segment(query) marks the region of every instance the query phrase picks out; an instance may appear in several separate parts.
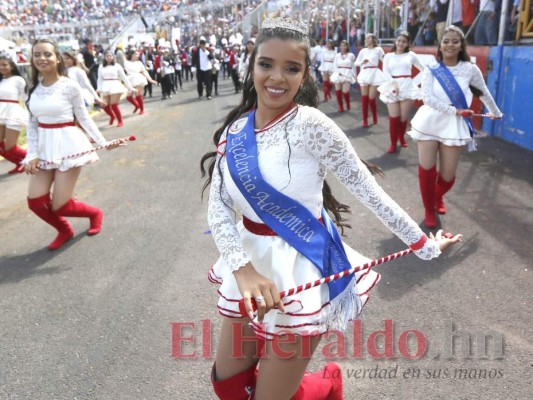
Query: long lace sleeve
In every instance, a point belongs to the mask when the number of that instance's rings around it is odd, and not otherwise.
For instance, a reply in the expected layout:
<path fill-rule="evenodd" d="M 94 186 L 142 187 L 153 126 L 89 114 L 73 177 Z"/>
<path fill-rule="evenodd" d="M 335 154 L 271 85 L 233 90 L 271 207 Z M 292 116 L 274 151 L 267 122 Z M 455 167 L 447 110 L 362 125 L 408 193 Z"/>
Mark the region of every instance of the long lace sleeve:
<path fill-rule="evenodd" d="M 131 84 L 128 78 L 125 73 L 123 68 L 119 64 L 115 64 L 118 72 L 118 74 L 121 80 L 128 89 L 128 90 L 133 91 L 134 89 Z"/>
<path fill-rule="evenodd" d="M 472 64 L 472 77 L 470 81 L 471 85 L 478 89 L 483 93 L 480 99 L 490 112 L 492 114 L 497 117 L 501 117 L 502 114 L 495 102 L 486 85 L 480 70 L 476 65 Z"/>
<path fill-rule="evenodd" d="M 426 68 L 423 73 L 422 84 L 422 95 L 424 104 L 425 104 L 445 114 L 452 115 L 456 115 L 456 108 L 441 100 L 434 95 L 433 90 L 434 81 L 435 79 L 433 74 L 430 70 L 430 68 Z"/>
<path fill-rule="evenodd" d="M 38 140 L 39 142 L 38 133 L 38 123 L 37 118 L 30 114 L 30 116 L 27 127 L 26 138 L 28 146 L 26 156 L 22 163 L 26 166 L 29 162 L 38 158 Z"/>
<path fill-rule="evenodd" d="M 78 68 L 75 72 L 77 76 L 77 82 L 79 83 L 81 87 L 89 91 L 93 97 L 95 99 L 99 100 L 100 98 L 97 93 L 94 89 L 90 82 L 86 73 L 82 70 Z"/>
<path fill-rule="evenodd" d="M 413 245 L 425 235 L 420 228 L 407 214 L 404 210 L 383 191 L 369 171 L 359 158 L 345 134 L 328 117 L 323 117 L 308 120 L 304 135 L 306 150 L 315 157 L 344 184 L 351 193 L 377 216 L 383 224 L 399 237 L 407 245 Z M 434 240 L 427 240 L 425 245 L 414 253 L 419 257 L 427 260 L 440 256 L 440 249 Z"/>
<path fill-rule="evenodd" d="M 102 72 L 103 68 L 101 65 L 98 69 L 97 76 L 97 92 L 99 92 L 102 90 L 103 82 L 103 76 Z"/>
<path fill-rule="evenodd" d="M 93 120 L 90 116 L 85 105 L 79 84 L 70 81 L 68 90 L 69 96 L 69 100 L 72 104 L 75 117 L 83 128 L 98 145 L 103 146 L 108 143 L 101 133 Z"/>
<path fill-rule="evenodd" d="M 356 59 L 355 61 L 355 65 L 356 67 L 360 67 L 362 64 L 363 59 L 365 52 L 366 49 L 362 49 L 358 54 Z"/>
<path fill-rule="evenodd" d="M 236 227 L 235 214 L 233 210 L 233 202 L 222 182 L 222 176 L 219 167 L 222 168 L 223 160 L 220 154 L 217 157 L 210 188 L 208 207 L 208 223 L 216 245 L 221 255 L 230 269 L 234 272 L 247 264 L 250 260 L 242 248 L 240 236 Z M 225 148 L 221 146 L 218 151 L 224 152 Z"/>

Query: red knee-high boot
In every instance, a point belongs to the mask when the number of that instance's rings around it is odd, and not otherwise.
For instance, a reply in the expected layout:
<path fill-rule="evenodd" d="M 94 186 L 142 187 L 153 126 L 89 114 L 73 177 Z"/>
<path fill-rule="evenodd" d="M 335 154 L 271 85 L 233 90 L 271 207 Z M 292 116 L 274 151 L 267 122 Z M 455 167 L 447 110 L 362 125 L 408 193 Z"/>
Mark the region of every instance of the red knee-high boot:
<path fill-rule="evenodd" d="M 212 369 L 211 380 L 215 394 L 217 395 L 220 400 L 249 400 L 253 399 L 253 394 L 255 390 L 256 382 L 256 365 L 254 365 L 248 369 L 224 380 L 216 380 L 216 364 L 214 364 Z"/>
<path fill-rule="evenodd" d="M 104 212 L 97 208 L 75 200 L 71 198 L 62 207 L 55 211 L 56 214 L 60 216 L 73 217 L 84 217 L 90 219 L 90 227 L 88 231 L 88 235 L 94 235 L 98 234 L 101 230 L 102 223 Z"/>
<path fill-rule="evenodd" d="M 378 124 L 377 109 L 376 99 L 369 99 L 369 103 L 373 118 L 373 123 L 374 125 Z"/>
<path fill-rule="evenodd" d="M 8 150 L 3 152 L 3 157 L 7 160 L 15 164 L 15 167 L 11 170 L 7 172 L 10 174 L 19 173 L 24 172 L 24 166 L 21 164 L 26 156 L 26 151 L 15 144 L 15 146 Z"/>
<path fill-rule="evenodd" d="M 347 93 L 343 93 L 343 96 L 346 103 L 346 108 L 348 111 L 351 110 L 350 98 L 350 94 L 349 92 Z"/>
<path fill-rule="evenodd" d="M 338 104 L 338 112 L 344 112 L 343 101 L 342 96 L 342 92 L 341 90 L 337 90 L 335 91 Z"/>
<path fill-rule="evenodd" d="M 110 118 L 109 123 L 109 125 L 111 125 L 113 124 L 115 120 L 115 116 L 113 111 L 111 107 L 111 105 L 107 104 L 103 109 L 106 113 L 107 114 L 108 114 Z"/>
<path fill-rule="evenodd" d="M 365 95 L 364 94 L 361 98 L 362 115 L 363 119 L 363 127 L 368 127 L 368 111 L 369 97 Z"/>
<path fill-rule="evenodd" d="M 408 147 L 408 146 L 405 140 L 405 136 L 408 122 L 406 119 L 405 121 L 401 121 L 401 126 L 400 124 L 401 129 L 399 132 L 398 138 L 402 147 Z"/>
<path fill-rule="evenodd" d="M 333 362 L 327 364 L 324 369 L 318 372 L 306 374 L 303 378 L 299 388 L 291 400 L 343 400 L 342 385 L 342 371 L 339 364 Z"/>
<path fill-rule="evenodd" d="M 143 115 L 144 113 L 144 99 L 143 95 L 138 95 L 136 99 L 137 99 L 137 103 L 139 104 L 139 108 L 140 110 L 139 115 Z"/>
<path fill-rule="evenodd" d="M 391 144 L 388 150 L 386 151 L 389 153 L 395 153 L 397 148 L 397 143 L 399 132 L 401 128 L 401 124 L 400 117 L 389 117 L 389 132 Z"/>
<path fill-rule="evenodd" d="M 118 122 L 117 127 L 121 127 L 123 126 L 123 122 L 122 115 L 121 111 L 119 107 L 119 103 L 111 105 L 111 107 L 115 116 L 116 116 Z"/>
<path fill-rule="evenodd" d="M 54 241 L 51 242 L 48 246 L 49 250 L 54 250 L 58 249 L 67 241 L 74 236 L 74 232 L 68 222 L 63 218 L 57 215 L 52 210 L 50 194 L 48 193 L 40 197 L 36 198 L 27 199 L 29 209 L 34 212 L 37 216 L 57 230 L 58 234 Z"/>
<path fill-rule="evenodd" d="M 324 101 L 325 102 L 329 101 L 328 100 L 328 83 L 324 81 L 323 84 Z"/>
<path fill-rule="evenodd" d="M 435 166 L 434 166 L 427 170 L 419 165 L 419 182 L 422 199 L 425 211 L 425 223 L 426 227 L 431 229 L 436 227 L 437 223 L 435 210 L 436 192 L 435 194 L 437 172 Z"/>
<path fill-rule="evenodd" d="M 331 89 L 333 89 L 333 84 L 329 81 L 325 82 L 324 83 L 326 88 L 326 92 L 327 100 L 331 99 Z"/>
<path fill-rule="evenodd" d="M 135 97 L 131 96 L 127 96 L 126 98 L 134 107 L 133 113 L 136 113 L 140 108 L 140 107 Z"/>
<path fill-rule="evenodd" d="M 455 182 L 455 177 L 450 181 L 446 181 L 438 174 L 437 176 L 435 192 L 436 196 L 436 209 L 439 214 L 446 214 L 446 208 L 443 200 L 443 196 L 452 188 Z"/>

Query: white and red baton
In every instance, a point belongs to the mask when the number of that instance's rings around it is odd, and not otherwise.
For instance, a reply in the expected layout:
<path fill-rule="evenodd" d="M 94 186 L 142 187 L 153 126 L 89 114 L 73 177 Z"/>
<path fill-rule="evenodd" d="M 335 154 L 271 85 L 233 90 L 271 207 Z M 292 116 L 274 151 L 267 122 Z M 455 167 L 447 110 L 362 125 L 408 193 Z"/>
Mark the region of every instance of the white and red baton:
<path fill-rule="evenodd" d="M 61 161 L 63 161 L 69 159 L 74 159 L 82 156 L 108 147 L 116 144 L 116 142 L 121 141 L 135 141 L 136 137 L 133 135 L 130 136 L 121 138 L 112 141 L 105 145 L 99 146 L 96 147 L 86 151 L 74 154 L 72 154 L 62 158 Z M 46 165 L 54 164 L 56 162 L 52 161 L 41 161 L 38 165 L 38 167 L 42 167 Z"/>

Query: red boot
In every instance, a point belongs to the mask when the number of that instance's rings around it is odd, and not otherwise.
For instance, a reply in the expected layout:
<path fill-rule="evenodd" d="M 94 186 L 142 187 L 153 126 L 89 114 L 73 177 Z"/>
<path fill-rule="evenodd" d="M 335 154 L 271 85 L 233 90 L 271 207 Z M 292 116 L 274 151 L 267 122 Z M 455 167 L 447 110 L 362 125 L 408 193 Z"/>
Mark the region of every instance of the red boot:
<path fill-rule="evenodd" d="M 436 198 L 436 209 L 439 214 L 446 214 L 446 209 L 445 205 L 443 201 L 443 197 L 453 186 L 455 182 L 455 177 L 450 181 L 446 181 L 439 175 L 437 175 L 436 186 L 435 190 Z"/>
<path fill-rule="evenodd" d="M 338 104 L 338 112 L 344 112 L 343 101 L 342 95 L 342 91 L 341 90 L 337 90 L 335 91 Z"/>
<path fill-rule="evenodd" d="M 342 379 L 342 371 L 339 364 L 333 362 L 327 364 L 324 369 L 318 372 L 306 374 L 303 378 L 299 388 L 291 400 L 343 400 Z"/>
<path fill-rule="evenodd" d="M 400 117 L 389 117 L 389 132 L 391 144 L 387 152 L 392 154 L 396 152 L 397 146 L 398 135 L 399 131 L 401 128 L 401 124 Z"/>
<path fill-rule="evenodd" d="M 103 217 L 103 211 L 97 208 L 75 200 L 70 198 L 62 207 L 58 209 L 55 213 L 60 216 L 75 217 L 84 217 L 90 219 L 90 227 L 88 231 L 88 235 L 92 236 L 98 234 L 101 230 L 102 223 Z"/>
<path fill-rule="evenodd" d="M 331 92 L 333 88 L 333 84 L 329 81 L 325 82 L 327 83 L 327 94 L 328 100 L 332 98 L 332 96 Z"/>
<path fill-rule="evenodd" d="M 126 98 L 134 107 L 133 113 L 136 113 L 140 108 L 140 107 L 135 97 L 131 96 L 127 96 Z"/>
<path fill-rule="evenodd" d="M 12 170 L 8 171 L 9 174 L 19 173 L 24 172 L 24 167 L 22 164 L 22 162 L 26 156 L 26 151 L 15 144 L 10 150 L 4 151 L 2 155 L 6 160 L 10 161 L 16 165 Z"/>
<path fill-rule="evenodd" d="M 215 393 L 220 400 L 249 400 L 253 399 L 253 394 L 255 390 L 256 382 L 256 365 L 254 365 L 248 369 L 222 381 L 216 381 L 216 369 L 214 364 L 212 369 L 211 380 L 213 387 Z"/>
<path fill-rule="evenodd" d="M 48 192 L 47 194 L 37 198 L 27 199 L 29 209 L 33 211 L 38 217 L 53 227 L 59 232 L 56 238 L 48 246 L 49 250 L 54 250 L 58 249 L 67 241 L 74 236 L 74 232 L 68 222 L 63 218 L 57 215 L 52 210 L 50 195 Z"/>
<path fill-rule="evenodd" d="M 426 227 L 432 229 L 436 227 L 437 223 L 435 209 L 436 194 L 435 193 L 437 172 L 435 165 L 426 171 L 422 166 L 419 165 L 419 182 L 422 200 L 425 210 L 425 223 Z"/>
<path fill-rule="evenodd" d="M 138 95 L 136 99 L 137 99 L 137 103 L 139 104 L 139 108 L 140 110 L 139 115 L 143 115 L 144 113 L 144 100 L 143 95 Z"/>
<path fill-rule="evenodd" d="M 346 103 L 346 108 L 348 111 L 351 110 L 350 98 L 350 94 L 349 92 L 347 93 L 343 93 L 343 96 Z"/>
<path fill-rule="evenodd" d="M 377 109 L 376 99 L 375 98 L 373 99 L 369 99 L 369 103 L 373 118 L 373 124 L 376 125 L 378 124 Z"/>
<path fill-rule="evenodd" d="M 111 107 L 111 105 L 107 104 L 103 109 L 110 117 L 109 125 L 113 125 L 113 124 L 115 120 L 115 116 Z"/>
<path fill-rule="evenodd" d="M 407 120 L 405 121 L 401 121 L 401 126 L 400 124 L 401 129 L 399 132 L 398 138 L 402 147 L 406 148 L 408 146 L 405 140 L 405 136 L 408 122 Z"/>
<path fill-rule="evenodd" d="M 121 127 L 123 126 L 123 122 L 122 115 L 121 111 L 119 107 L 119 103 L 111 105 L 112 110 L 117 119 L 118 122 L 117 127 Z"/>
<path fill-rule="evenodd" d="M 363 127 L 368 127 L 368 111 L 369 97 L 365 95 L 364 94 L 361 98 L 362 115 L 363 119 Z"/>

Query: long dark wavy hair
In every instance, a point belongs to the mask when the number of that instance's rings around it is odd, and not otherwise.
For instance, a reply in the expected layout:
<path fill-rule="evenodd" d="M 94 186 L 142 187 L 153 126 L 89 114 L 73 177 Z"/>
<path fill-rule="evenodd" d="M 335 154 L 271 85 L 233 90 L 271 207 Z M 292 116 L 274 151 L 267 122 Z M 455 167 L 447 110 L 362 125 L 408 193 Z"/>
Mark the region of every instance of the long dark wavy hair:
<path fill-rule="evenodd" d="M 61 56 L 58 45 L 54 40 L 46 38 L 42 38 L 34 41 L 32 48 L 32 56 L 30 57 L 31 75 L 31 85 L 28 93 L 28 97 L 26 103 L 27 109 L 31 111 L 29 107 L 29 104 L 32 94 L 39 84 L 39 76 L 40 74 L 35 65 L 33 58 L 33 50 L 36 45 L 42 43 L 50 44 L 53 46 L 54 52 L 58 61 L 57 67 L 57 71 L 59 75 L 63 76 L 67 76 L 67 70 L 65 66 L 64 62 Z"/>
<path fill-rule="evenodd" d="M 444 31 L 442 38 L 438 44 L 437 53 L 437 61 L 443 61 L 443 55 L 441 50 L 441 46 L 444 35 L 450 32 L 453 32 L 459 35 L 461 42 L 461 50 L 458 55 L 458 61 L 471 62 L 471 59 L 467 51 L 467 42 L 464 34 L 462 30 L 454 25 L 449 25 Z M 470 89 L 474 95 L 479 98 L 482 94 L 481 90 L 478 89 L 470 84 Z"/>
<path fill-rule="evenodd" d="M 317 108 L 319 103 L 318 89 L 315 81 L 310 72 L 309 42 L 307 36 L 297 31 L 283 28 L 274 28 L 272 29 L 262 29 L 256 39 L 255 46 L 250 56 L 249 68 L 244 81 L 242 91 L 243 95 L 240 104 L 229 113 L 221 127 L 216 130 L 213 137 L 213 144 L 217 146 L 224 131 L 245 113 L 257 107 L 257 93 L 254 86 L 253 71 L 258 51 L 262 43 L 272 39 L 278 39 L 300 43 L 305 46 L 305 74 L 303 82 L 293 101 L 296 104 Z M 334 217 L 335 222 L 341 229 L 341 233 L 344 233 L 344 228 L 350 228 L 342 214 L 350 211 L 349 206 L 341 203 L 333 196 L 330 186 L 324 181 L 322 193 L 324 206 Z M 216 159 L 217 151 L 205 153 L 200 162 L 202 177 L 209 175 L 202 189 L 202 197 L 211 182 L 215 166 L 220 171 L 220 159 L 217 165 Z M 363 160 L 372 173 L 383 174 L 380 168 Z M 204 166 L 208 163 L 207 170 Z M 289 159 L 290 157 L 290 145 L 289 147 Z"/>
<path fill-rule="evenodd" d="M 14 61 L 9 54 L 1 52 L 0 53 L 0 60 L 4 60 L 8 62 L 12 69 L 11 74 L 13 76 L 19 76 L 23 78 L 26 83 L 24 90 L 25 93 L 27 93 L 27 83 L 25 79 L 22 75 L 17 65 Z M 4 79 L 3 75 L 0 74 L 0 82 Z"/>

